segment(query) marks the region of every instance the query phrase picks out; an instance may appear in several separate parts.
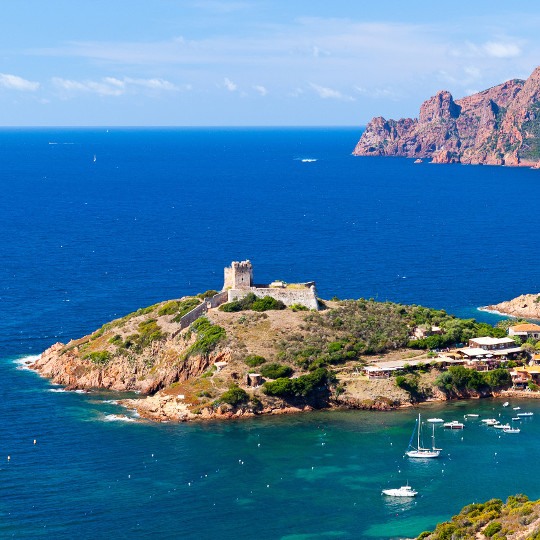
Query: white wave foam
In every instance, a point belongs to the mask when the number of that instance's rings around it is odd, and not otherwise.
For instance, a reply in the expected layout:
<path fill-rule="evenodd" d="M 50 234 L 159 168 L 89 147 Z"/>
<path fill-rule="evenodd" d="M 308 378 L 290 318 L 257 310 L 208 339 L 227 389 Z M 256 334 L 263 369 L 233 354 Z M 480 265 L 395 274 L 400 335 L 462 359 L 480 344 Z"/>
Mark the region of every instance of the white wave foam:
<path fill-rule="evenodd" d="M 489 313 L 507 317 L 512 318 L 517 318 L 516 316 L 500 312 L 500 311 L 488 309 L 484 307 L 478 307 L 477 310 Z"/>
<path fill-rule="evenodd" d="M 69 391 L 64 388 L 52 388 L 48 389 L 49 392 L 53 392 L 58 393 L 68 392 Z"/>
<path fill-rule="evenodd" d="M 14 364 L 18 365 L 20 369 L 24 369 L 29 370 L 28 363 L 32 363 L 36 361 L 41 358 L 41 354 L 37 354 L 39 355 L 30 355 L 15 359 L 13 362 Z"/>
<path fill-rule="evenodd" d="M 136 419 L 123 415 L 109 414 L 105 416 L 104 416 L 103 420 L 108 422 L 113 421 L 134 422 L 136 421 Z"/>

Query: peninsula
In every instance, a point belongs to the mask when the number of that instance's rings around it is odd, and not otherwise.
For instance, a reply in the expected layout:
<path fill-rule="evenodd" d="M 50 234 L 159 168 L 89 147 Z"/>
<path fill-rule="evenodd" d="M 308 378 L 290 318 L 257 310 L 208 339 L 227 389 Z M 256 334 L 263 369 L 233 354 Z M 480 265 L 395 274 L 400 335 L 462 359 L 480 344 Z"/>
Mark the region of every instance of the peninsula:
<path fill-rule="evenodd" d="M 540 293 L 535 294 L 525 294 L 508 301 L 504 301 L 500 303 L 479 308 L 481 310 L 494 312 L 518 318 L 535 319 L 540 319 Z"/>
<path fill-rule="evenodd" d="M 140 392 L 140 398 L 123 400 L 122 404 L 148 419 L 182 421 L 200 418 L 224 418 L 293 412 L 323 408 L 392 409 L 421 401 L 492 395 L 513 383 L 507 367 L 521 363 L 528 356 L 512 338 L 508 338 L 505 329 L 474 321 L 458 319 L 441 310 L 370 300 L 319 300 L 314 282 L 288 283 L 279 279 L 263 285 L 254 284 L 252 263 L 243 260 L 225 268 L 223 289 L 159 303 L 139 310 L 106 324 L 91 334 L 65 344 L 55 343 L 28 367 L 70 389 L 105 389 Z M 468 347 L 450 348 L 457 343 L 469 343 Z M 519 373 L 520 380 L 529 375 Z"/>
<path fill-rule="evenodd" d="M 454 163 L 540 167 L 540 67 L 537 67 L 527 80 L 514 79 L 475 94 L 455 100 L 448 91 L 441 91 L 422 104 L 418 119 L 405 118 L 395 121 L 378 117 L 371 119 L 352 154 L 359 156 L 401 156 L 420 159 L 431 159 L 433 163 Z"/>

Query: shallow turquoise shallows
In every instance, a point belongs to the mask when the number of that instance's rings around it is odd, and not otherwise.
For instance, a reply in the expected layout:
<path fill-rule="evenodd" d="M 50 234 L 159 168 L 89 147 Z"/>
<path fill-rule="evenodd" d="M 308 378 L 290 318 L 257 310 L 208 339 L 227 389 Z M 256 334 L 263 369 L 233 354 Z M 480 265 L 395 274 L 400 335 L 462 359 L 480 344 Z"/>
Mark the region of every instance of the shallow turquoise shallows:
<path fill-rule="evenodd" d="M 463 432 L 435 429 L 444 457 L 426 463 L 403 460 L 417 411 L 385 413 L 349 412 L 319 413 L 227 423 L 180 425 L 114 421 L 116 395 L 105 392 L 88 394 L 66 393 L 18 366 L 16 359 L 37 354 L 54 343 L 85 335 L 110 320 L 159 301 L 222 287 L 224 267 L 233 260 L 252 259 L 256 282 L 316 280 L 320 297 L 367 298 L 425 305 L 494 323 L 498 317 L 477 311 L 477 307 L 538 290 L 540 268 L 533 239 L 537 237 L 539 171 L 493 167 L 417 165 L 406 159 L 356 158 L 350 155 L 361 129 L 20 129 L 0 130 L 0 487 L 0 536 L 68 538 L 259 538 L 263 539 L 382 538 L 414 535 L 457 512 L 465 503 L 522 492 L 540 498 L 535 475 L 540 410 L 535 402 L 520 405 L 535 412 L 517 435 L 503 434 L 469 419 Z M 459 420 L 468 412 L 505 417 L 512 413 L 496 401 L 473 401 L 421 408 L 426 415 Z M 381 488 L 403 486 L 408 481 L 420 494 L 412 502 L 391 500 L 380 495 Z"/>
<path fill-rule="evenodd" d="M 104 393 L 86 395 L 51 391 L 46 382 L 29 373 L 2 366 L 2 379 L 12 387 L 3 415 L 0 443 L 4 454 L 1 473 L 0 536 L 71 537 L 74 531 L 82 538 L 118 537 L 203 538 L 262 538 L 266 539 L 347 538 L 396 538 L 416 535 L 455 514 L 467 503 L 524 492 L 532 498 L 540 497 L 534 466 L 540 457 L 540 401 L 511 401 L 511 407 L 503 408 L 500 400 L 465 401 L 421 407 L 422 415 L 461 420 L 466 413 L 479 413 L 482 417 L 466 419 L 464 430 L 450 431 L 438 424 L 435 429 L 437 446 L 444 449 L 439 459 L 414 461 L 404 456 L 418 410 L 379 413 L 359 411 L 323 412 L 222 423 L 181 425 L 140 423 L 109 420 L 120 409 L 106 401 L 111 395 Z M 520 422 L 521 434 L 506 434 L 481 424 L 480 418 L 494 417 L 509 422 L 515 405 L 536 415 Z M 408 484 L 420 493 L 414 500 L 395 499 L 381 495 L 381 489 Z"/>

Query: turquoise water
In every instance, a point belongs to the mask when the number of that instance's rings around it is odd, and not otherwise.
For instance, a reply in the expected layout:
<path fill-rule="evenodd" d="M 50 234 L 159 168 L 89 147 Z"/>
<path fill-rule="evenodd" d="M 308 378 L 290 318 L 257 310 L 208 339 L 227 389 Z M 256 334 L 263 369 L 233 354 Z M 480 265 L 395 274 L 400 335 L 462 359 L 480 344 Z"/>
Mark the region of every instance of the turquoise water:
<path fill-rule="evenodd" d="M 458 512 L 467 503 L 523 492 L 534 498 L 540 497 L 540 489 L 531 469 L 539 458 L 540 402 L 512 400 L 511 405 L 535 412 L 534 417 L 520 421 L 522 432 L 513 436 L 481 425 L 480 419 L 468 419 L 464 431 L 449 431 L 437 425 L 436 439 L 443 452 L 441 458 L 417 462 L 403 457 L 418 410 L 373 413 L 363 411 L 323 412 L 231 422 L 181 425 L 105 421 L 108 414 L 120 412 L 114 404 L 102 402 L 111 395 L 50 392 L 48 384 L 29 373 L 2 367 L 2 375 L 19 386 L 3 414 L 0 445 L 11 462 L 4 461 L 1 472 L 0 535 L 71 537 L 75 529 L 82 538 L 113 536 L 143 538 L 156 533 L 160 538 L 262 538 L 267 539 L 346 538 L 395 538 L 415 535 Z M 422 415 L 452 420 L 471 412 L 508 421 L 515 411 L 503 407 L 500 400 L 476 400 L 421 407 Z M 381 496 L 381 488 L 403 486 L 408 481 L 420 494 L 410 502 Z"/>
<path fill-rule="evenodd" d="M 222 268 L 235 259 L 252 259 L 256 281 L 315 279 L 321 297 L 367 297 L 433 306 L 461 316 L 496 322 L 496 316 L 476 311 L 476 307 L 538 290 L 539 274 L 536 251 L 530 243 L 538 228 L 537 207 L 538 171 L 485 167 L 415 165 L 406 159 L 353 158 L 350 154 L 360 134 L 360 129 L 296 129 L 74 130 L 70 129 L 0 130 L 2 189 L 0 208 L 0 537 L 161 538 L 381 538 L 414 535 L 455 513 L 468 502 L 521 492 L 540 498 L 534 476 L 527 467 L 538 459 L 538 405 L 526 405 L 537 413 L 516 436 L 500 434 L 471 422 L 463 432 L 438 433 L 446 457 L 427 463 L 409 463 L 402 458 L 414 424 L 415 410 L 389 413 L 329 412 L 224 423 L 181 425 L 115 421 L 113 415 L 126 413 L 110 401 L 119 397 L 106 392 L 87 394 L 67 393 L 17 366 L 16 359 L 90 332 L 114 318 L 162 300 L 222 287 Z M 426 414 L 452 419 L 473 411 L 492 415 L 499 402 L 475 401 L 428 407 Z M 408 481 L 421 493 L 411 502 L 384 500 L 379 490 Z"/>

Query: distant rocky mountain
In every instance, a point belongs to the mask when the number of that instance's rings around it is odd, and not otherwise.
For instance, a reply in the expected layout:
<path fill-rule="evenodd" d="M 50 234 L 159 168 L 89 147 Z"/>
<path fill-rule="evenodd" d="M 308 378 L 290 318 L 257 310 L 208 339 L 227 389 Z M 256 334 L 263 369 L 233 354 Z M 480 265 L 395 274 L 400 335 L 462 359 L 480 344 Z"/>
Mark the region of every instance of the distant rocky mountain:
<path fill-rule="evenodd" d="M 435 163 L 451 163 L 526 166 L 540 167 L 540 67 L 537 67 L 527 80 L 514 79 L 478 93 L 454 101 L 449 91 L 441 91 L 421 105 L 419 119 L 403 118 L 397 121 L 376 117 L 371 120 L 352 154 L 362 156 L 401 156 L 415 158 L 431 159 Z"/>

